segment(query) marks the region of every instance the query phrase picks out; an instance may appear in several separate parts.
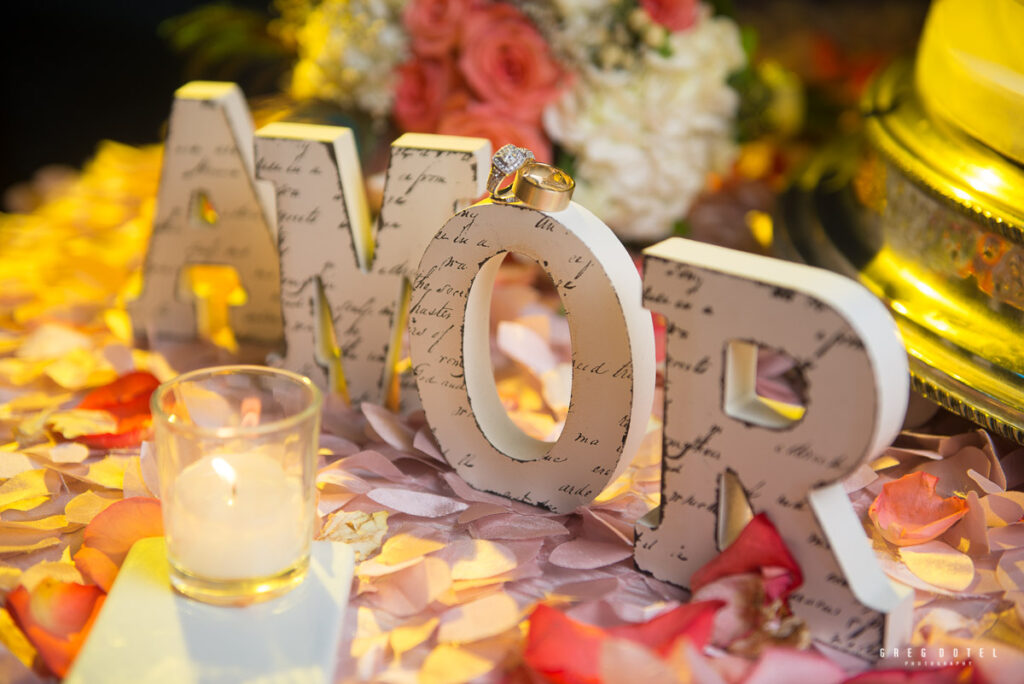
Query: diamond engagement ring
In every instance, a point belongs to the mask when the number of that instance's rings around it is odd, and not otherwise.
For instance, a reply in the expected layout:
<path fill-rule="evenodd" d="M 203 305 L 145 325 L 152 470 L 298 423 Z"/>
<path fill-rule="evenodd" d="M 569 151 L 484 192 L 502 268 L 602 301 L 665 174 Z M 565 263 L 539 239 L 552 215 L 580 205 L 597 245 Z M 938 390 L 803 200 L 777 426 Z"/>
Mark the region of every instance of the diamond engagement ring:
<path fill-rule="evenodd" d="M 506 144 L 493 155 L 490 173 L 487 182 L 486 188 L 492 200 L 505 202 L 514 201 L 515 197 L 512 193 L 507 191 L 499 194 L 499 187 L 506 177 L 516 172 L 525 164 L 534 159 L 534 154 L 530 150 L 510 144 Z"/>

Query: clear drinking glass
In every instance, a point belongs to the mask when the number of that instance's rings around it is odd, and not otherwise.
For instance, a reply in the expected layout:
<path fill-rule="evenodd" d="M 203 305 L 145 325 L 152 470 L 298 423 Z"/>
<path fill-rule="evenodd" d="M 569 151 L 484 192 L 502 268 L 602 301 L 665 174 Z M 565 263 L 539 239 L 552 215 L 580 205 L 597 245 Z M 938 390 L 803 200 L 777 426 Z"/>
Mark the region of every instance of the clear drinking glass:
<path fill-rule="evenodd" d="M 277 596 L 300 583 L 308 567 L 315 512 L 314 469 L 318 443 L 322 395 L 309 379 L 284 370 L 238 365 L 204 369 L 184 374 L 160 386 L 151 396 L 164 523 L 172 586 L 180 593 L 211 604 L 245 604 Z"/>

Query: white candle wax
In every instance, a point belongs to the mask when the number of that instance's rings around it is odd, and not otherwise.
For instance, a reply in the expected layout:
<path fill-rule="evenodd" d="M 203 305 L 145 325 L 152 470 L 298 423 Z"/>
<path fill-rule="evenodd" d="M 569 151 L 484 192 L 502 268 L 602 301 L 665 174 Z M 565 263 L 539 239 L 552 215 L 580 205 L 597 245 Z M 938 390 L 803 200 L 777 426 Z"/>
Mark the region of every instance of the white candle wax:
<path fill-rule="evenodd" d="M 173 502 L 167 522 L 168 549 L 178 566 L 189 573 L 213 579 L 240 579 L 272 576 L 290 567 L 308 547 L 312 536 L 312 512 L 303 498 L 300 478 L 286 473 L 277 460 L 259 453 L 208 455 L 183 469 L 173 484 Z"/>

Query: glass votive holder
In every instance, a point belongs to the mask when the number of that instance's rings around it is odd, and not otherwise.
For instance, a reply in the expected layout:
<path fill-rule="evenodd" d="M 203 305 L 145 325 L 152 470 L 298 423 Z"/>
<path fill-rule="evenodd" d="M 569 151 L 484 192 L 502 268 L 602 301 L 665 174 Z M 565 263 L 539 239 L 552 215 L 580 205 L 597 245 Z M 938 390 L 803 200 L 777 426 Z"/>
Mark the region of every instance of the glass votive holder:
<path fill-rule="evenodd" d="M 308 568 L 315 514 L 315 460 L 318 444 L 322 395 L 309 379 L 290 372 L 263 367 L 238 365 L 209 368 L 187 373 L 161 385 L 152 395 L 156 450 L 171 584 L 178 592 L 206 603 L 242 605 L 278 596 L 301 582 Z"/>

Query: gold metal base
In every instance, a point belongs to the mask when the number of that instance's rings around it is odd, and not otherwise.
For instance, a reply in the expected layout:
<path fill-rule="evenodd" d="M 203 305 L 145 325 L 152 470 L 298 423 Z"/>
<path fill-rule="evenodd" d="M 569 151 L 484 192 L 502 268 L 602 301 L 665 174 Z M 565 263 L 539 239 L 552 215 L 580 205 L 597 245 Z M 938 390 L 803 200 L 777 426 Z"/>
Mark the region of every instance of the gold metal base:
<path fill-rule="evenodd" d="M 212 579 L 198 576 L 170 563 L 170 584 L 178 593 L 207 604 L 231 606 L 243 606 L 270 600 L 286 593 L 301 584 L 306 575 L 309 565 L 309 554 L 281 572 L 269 577 L 231 580 L 221 579 Z"/>

